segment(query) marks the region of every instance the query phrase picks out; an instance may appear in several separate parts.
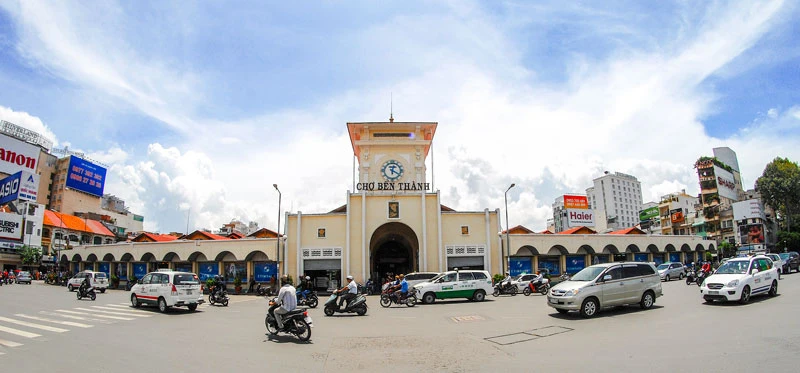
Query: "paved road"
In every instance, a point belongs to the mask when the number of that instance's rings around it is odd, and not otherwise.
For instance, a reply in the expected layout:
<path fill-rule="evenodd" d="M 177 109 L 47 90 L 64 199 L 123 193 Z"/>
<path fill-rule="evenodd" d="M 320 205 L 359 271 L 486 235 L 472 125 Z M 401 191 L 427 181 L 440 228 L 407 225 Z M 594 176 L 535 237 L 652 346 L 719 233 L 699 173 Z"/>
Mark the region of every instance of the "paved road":
<path fill-rule="evenodd" d="M 164 315 L 153 309 L 134 309 L 128 306 L 128 292 L 114 290 L 99 295 L 96 301 L 79 301 L 64 288 L 40 284 L 0 286 L 0 367 L 20 367 L 27 373 L 66 371 L 98 372 L 186 371 L 258 371 L 280 369 L 284 371 L 437 371 L 460 372 L 508 370 L 525 371 L 634 371 L 639 372 L 712 371 L 741 372 L 776 370 L 797 371 L 800 336 L 796 313 L 800 311 L 800 274 L 790 274 L 780 282 L 778 298 L 756 297 L 751 304 L 703 304 L 697 287 L 677 281 L 664 284 L 664 295 L 651 310 L 643 311 L 636 307 L 606 311 L 587 321 L 574 315 L 562 316 L 546 306 L 543 295 L 490 298 L 485 302 L 444 301 L 412 308 L 394 306 L 385 310 L 377 305 L 377 297 L 369 297 L 370 309 L 367 316 L 343 315 L 325 318 L 320 307 L 310 311 L 315 323 L 311 343 L 299 343 L 291 336 L 268 337 L 263 324 L 266 300 L 258 297 L 234 296 L 229 307 L 201 306 L 196 313 L 181 308 Z"/>

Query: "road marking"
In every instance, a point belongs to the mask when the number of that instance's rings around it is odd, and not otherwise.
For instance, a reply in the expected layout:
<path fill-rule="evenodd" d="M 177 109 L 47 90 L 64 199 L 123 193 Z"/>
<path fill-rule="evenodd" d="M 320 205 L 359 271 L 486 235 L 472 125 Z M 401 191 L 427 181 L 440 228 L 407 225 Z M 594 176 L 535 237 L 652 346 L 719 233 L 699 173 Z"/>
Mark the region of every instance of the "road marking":
<path fill-rule="evenodd" d="M 84 311 L 96 312 L 101 314 L 105 314 L 121 316 L 145 317 L 153 317 L 150 315 L 141 315 L 125 313 L 117 312 L 113 312 L 100 310 L 83 308 L 75 308 L 73 309 Z M 99 315 L 94 315 L 97 316 L 101 316 Z"/>
<path fill-rule="evenodd" d="M 0 331 L 6 332 L 12 334 L 28 338 L 31 338 L 40 337 L 41 335 L 24 331 L 19 330 L 2 326 L 0 326 Z"/>
<path fill-rule="evenodd" d="M 87 321 L 97 322 L 106 324 L 110 324 L 114 322 L 112 322 L 107 320 L 88 318 L 70 315 L 66 315 L 54 312 L 40 311 L 39 313 L 46 315 L 57 316 L 65 318 L 80 320 Z"/>
<path fill-rule="evenodd" d="M 89 328 L 94 326 L 92 325 L 84 324 L 80 323 L 65 321 L 56 320 L 38 317 L 21 314 L 15 314 L 15 316 L 21 317 L 34 320 L 54 323 L 64 325 L 79 327 L 84 328 Z"/>
<path fill-rule="evenodd" d="M 98 309 L 114 311 L 119 312 L 124 311 L 135 314 L 133 316 L 137 316 L 136 314 L 144 314 L 148 316 L 152 316 L 151 312 L 137 310 L 129 309 L 112 308 L 100 306 L 91 306 L 92 308 L 96 308 Z"/>
<path fill-rule="evenodd" d="M 69 331 L 68 329 L 54 327 L 32 323 L 4 317 L 0 316 L 0 321 L 4 321 L 6 322 L 24 326 L 44 330 L 54 332 L 61 333 Z"/>
<path fill-rule="evenodd" d="M 0 339 L 0 345 L 2 345 L 8 347 L 16 347 L 24 345 L 16 342 L 4 340 Z"/>
<path fill-rule="evenodd" d="M 70 314 L 85 315 L 103 318 L 106 318 L 120 320 L 127 320 L 125 321 L 135 320 L 135 318 L 127 318 L 115 316 L 111 316 L 94 314 L 89 313 L 72 311 L 66 310 L 57 310 L 55 311 L 68 313 Z"/>

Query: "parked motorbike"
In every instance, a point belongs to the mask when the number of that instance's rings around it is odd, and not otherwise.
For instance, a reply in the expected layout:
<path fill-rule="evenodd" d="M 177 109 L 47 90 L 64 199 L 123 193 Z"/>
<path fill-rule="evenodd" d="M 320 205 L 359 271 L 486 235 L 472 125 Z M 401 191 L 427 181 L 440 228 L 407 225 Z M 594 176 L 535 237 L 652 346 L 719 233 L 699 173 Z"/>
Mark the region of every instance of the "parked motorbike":
<path fill-rule="evenodd" d="M 523 290 L 523 294 L 528 297 L 532 292 L 537 292 L 543 295 L 547 294 L 550 288 L 549 280 L 541 276 L 535 280 L 531 280 L 528 284 Z"/>
<path fill-rule="evenodd" d="M 333 316 L 336 312 L 343 313 L 356 313 L 360 316 L 366 315 L 368 308 L 366 301 L 366 297 L 362 294 L 357 294 L 357 296 L 351 300 L 349 304 L 345 304 L 344 308 L 340 308 L 338 305 L 338 299 L 340 295 L 336 290 L 326 302 L 324 306 L 324 312 L 326 316 Z"/>
<path fill-rule="evenodd" d="M 417 301 L 416 293 L 416 289 L 409 289 L 408 293 L 404 298 L 399 291 L 395 291 L 390 293 L 386 291 L 382 292 L 380 300 L 380 305 L 385 308 L 390 307 L 392 303 L 399 305 L 405 304 L 408 307 L 414 307 Z"/>
<path fill-rule="evenodd" d="M 218 291 L 215 287 L 211 287 L 209 295 L 209 305 L 221 304 L 224 306 L 228 306 L 229 299 L 227 293 L 224 289 Z"/>
<path fill-rule="evenodd" d="M 309 291 L 299 291 L 296 293 L 297 297 L 297 302 L 298 306 L 307 306 L 311 308 L 316 308 L 318 304 L 318 297 L 315 291 Z M 305 296 L 302 294 L 305 293 Z"/>
<path fill-rule="evenodd" d="M 80 300 L 83 298 L 88 298 L 92 300 L 93 302 L 96 298 L 96 294 L 94 288 L 94 287 L 89 288 L 88 290 L 81 287 L 76 293 L 77 295 L 77 299 Z"/>
<path fill-rule="evenodd" d="M 517 286 L 509 281 L 505 281 L 499 283 L 495 285 L 494 290 L 492 295 L 496 297 L 503 294 L 509 294 L 513 296 L 517 295 L 518 291 Z"/>
<path fill-rule="evenodd" d="M 270 296 L 271 294 L 271 288 L 269 287 L 265 287 L 260 283 L 259 283 L 256 288 L 256 294 L 260 296 Z"/>
<path fill-rule="evenodd" d="M 308 341 L 311 336 L 311 329 L 313 326 L 313 321 L 305 308 L 298 308 L 282 316 L 284 326 L 281 330 L 277 326 L 277 322 L 273 311 L 280 306 L 276 302 L 277 298 L 273 298 L 269 303 L 268 311 L 265 320 L 265 324 L 268 332 L 273 335 L 276 335 L 280 332 L 296 335 L 302 341 Z"/>

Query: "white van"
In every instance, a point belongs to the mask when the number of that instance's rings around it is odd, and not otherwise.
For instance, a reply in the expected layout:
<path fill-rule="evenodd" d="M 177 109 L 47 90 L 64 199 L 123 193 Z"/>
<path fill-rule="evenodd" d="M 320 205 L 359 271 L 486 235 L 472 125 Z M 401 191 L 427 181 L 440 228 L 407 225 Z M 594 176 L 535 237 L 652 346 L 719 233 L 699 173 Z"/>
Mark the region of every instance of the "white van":
<path fill-rule="evenodd" d="M 160 271 L 148 273 L 131 288 L 131 294 L 130 299 L 133 307 L 138 307 L 143 304 L 157 305 L 160 312 L 165 313 L 171 307 L 186 306 L 189 310 L 194 311 L 197 309 L 198 305 L 204 303 L 203 290 L 197 275 L 193 273 L 172 271 L 168 270 L 158 270 Z"/>
<path fill-rule="evenodd" d="M 412 288 L 416 291 L 417 297 L 427 304 L 433 303 L 436 299 L 463 298 L 476 301 L 481 301 L 485 300 L 485 296 L 493 291 L 492 280 L 488 271 L 476 270 L 464 270 L 460 271 L 451 271 L 445 272 L 427 282 L 419 283 Z"/>
<path fill-rule="evenodd" d="M 108 286 L 108 280 L 106 274 L 103 272 L 97 272 L 86 270 L 76 274 L 68 280 L 67 287 L 70 292 L 78 289 L 81 285 L 84 280 L 87 276 L 92 276 L 92 283 L 95 289 L 104 294 Z"/>

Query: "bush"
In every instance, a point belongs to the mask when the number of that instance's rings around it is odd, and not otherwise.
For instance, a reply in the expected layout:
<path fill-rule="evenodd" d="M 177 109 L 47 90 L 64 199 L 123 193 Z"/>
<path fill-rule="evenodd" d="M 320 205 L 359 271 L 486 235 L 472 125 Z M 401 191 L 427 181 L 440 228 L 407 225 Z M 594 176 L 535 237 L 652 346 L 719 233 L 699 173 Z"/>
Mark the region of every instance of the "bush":
<path fill-rule="evenodd" d="M 495 284 L 501 281 L 505 278 L 505 276 L 501 274 L 496 274 L 492 276 L 493 284 Z"/>
<path fill-rule="evenodd" d="M 241 277 L 237 276 L 236 275 L 233 282 L 235 287 L 237 287 L 237 288 L 242 286 L 242 281 Z"/>

